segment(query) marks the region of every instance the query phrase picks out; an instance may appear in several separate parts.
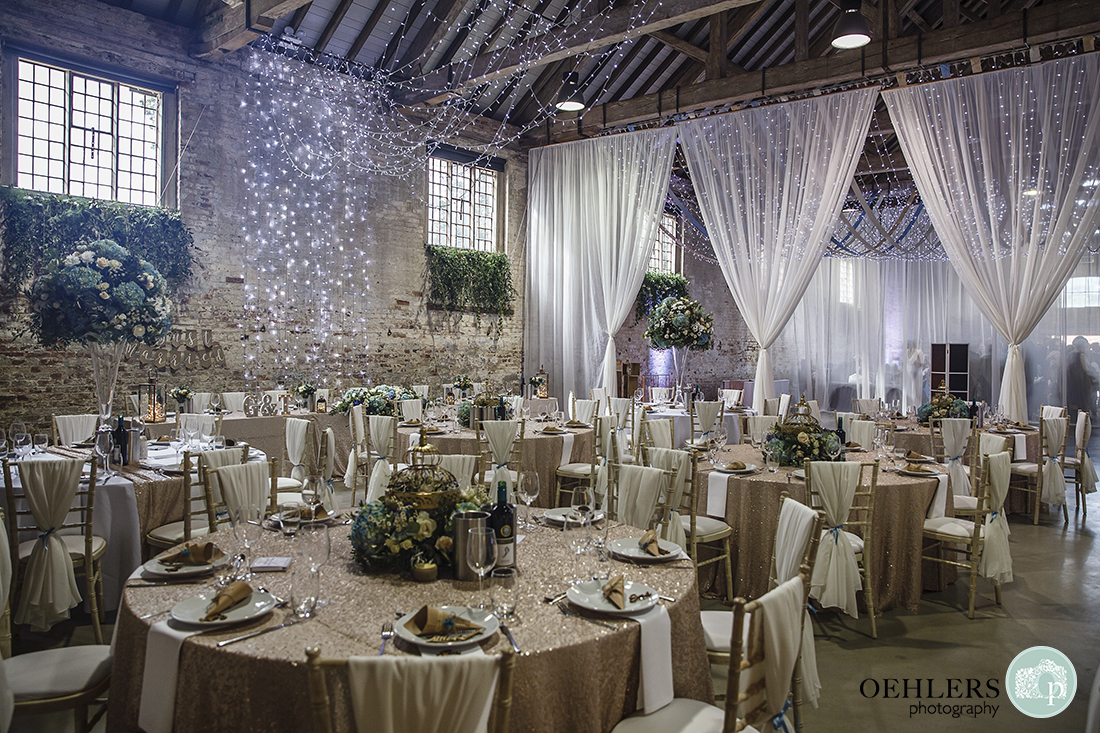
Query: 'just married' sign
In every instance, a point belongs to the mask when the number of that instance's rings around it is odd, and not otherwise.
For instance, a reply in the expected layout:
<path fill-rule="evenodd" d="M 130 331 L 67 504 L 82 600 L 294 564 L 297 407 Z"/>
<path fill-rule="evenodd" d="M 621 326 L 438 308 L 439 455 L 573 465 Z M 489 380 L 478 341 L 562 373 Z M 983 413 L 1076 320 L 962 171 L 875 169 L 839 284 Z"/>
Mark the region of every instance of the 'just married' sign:
<path fill-rule="evenodd" d="M 141 366 L 146 367 L 152 366 L 160 369 L 167 368 L 172 371 L 183 369 L 206 369 L 215 366 L 224 366 L 226 362 L 224 351 L 221 345 L 214 341 L 211 330 L 171 331 L 166 337 L 152 346 L 135 343 L 127 353 L 127 357 L 136 357 Z"/>

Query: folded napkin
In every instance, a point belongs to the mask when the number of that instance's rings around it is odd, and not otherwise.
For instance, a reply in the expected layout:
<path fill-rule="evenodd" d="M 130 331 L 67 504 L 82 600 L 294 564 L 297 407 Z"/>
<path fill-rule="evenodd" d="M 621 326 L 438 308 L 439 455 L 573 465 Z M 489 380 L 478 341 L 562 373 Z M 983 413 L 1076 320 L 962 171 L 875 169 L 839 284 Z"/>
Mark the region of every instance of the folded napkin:
<path fill-rule="evenodd" d="M 668 550 L 659 547 L 657 530 L 651 529 L 646 531 L 639 540 L 639 547 L 648 554 L 655 557 L 670 554 Z"/>
<path fill-rule="evenodd" d="M 904 469 L 905 470 L 910 472 L 921 473 L 933 474 L 937 473 L 937 472 L 923 465 L 918 464 L 908 463 Z"/>
<path fill-rule="evenodd" d="M 162 435 L 157 438 L 155 442 L 162 443 L 169 443 L 170 441 L 170 436 L 166 435 Z"/>
<path fill-rule="evenodd" d="M 581 421 L 575 420 L 571 420 L 566 423 L 567 426 L 578 427 L 587 427 L 587 424 Z"/>
<path fill-rule="evenodd" d="M 248 598 L 253 591 L 252 587 L 244 581 L 236 581 L 218 593 L 213 600 L 207 614 L 200 620 L 206 622 L 225 619 L 224 612 Z"/>
<path fill-rule="evenodd" d="M 920 460 L 928 458 L 920 453 L 911 450 L 907 450 L 904 457 L 908 460 Z"/>
<path fill-rule="evenodd" d="M 403 421 L 403 424 L 407 426 L 414 425 L 420 425 L 421 421 L 416 418 Z"/>
<path fill-rule="evenodd" d="M 647 715 L 652 713 L 671 703 L 674 697 L 674 691 L 672 675 L 671 622 L 666 608 L 662 604 L 657 604 L 644 613 L 634 615 L 631 620 L 640 624 L 640 646 L 639 683 L 637 707 L 642 708 Z"/>
<path fill-rule="evenodd" d="M 724 470 L 743 470 L 747 468 L 747 466 L 744 462 L 738 461 L 731 461 L 723 466 Z"/>
<path fill-rule="evenodd" d="M 845 445 L 846 450 L 847 449 L 862 450 L 862 446 L 860 443 L 852 441 L 848 441 Z"/>
<path fill-rule="evenodd" d="M 440 636 L 448 636 L 448 640 L 455 640 L 451 632 L 467 630 L 477 632 L 485 628 L 472 621 L 447 613 L 436 607 L 425 605 L 405 624 L 405 628 L 415 635 L 431 637 Z"/>
<path fill-rule="evenodd" d="M 603 593 L 607 600 L 620 609 L 624 609 L 626 604 L 624 585 L 624 576 L 620 574 L 611 578 L 602 588 Z"/>
<path fill-rule="evenodd" d="M 568 432 L 561 429 L 553 426 L 548 426 L 543 429 L 543 433 L 554 434 L 560 434 Z"/>
<path fill-rule="evenodd" d="M 185 544 L 177 550 L 160 558 L 160 562 L 165 565 L 187 565 L 191 566 L 211 564 L 226 555 L 213 541 L 206 540 Z"/>
<path fill-rule="evenodd" d="M 898 420 L 905 419 L 905 415 L 900 412 L 895 412 L 892 417 L 893 419 Z"/>
<path fill-rule="evenodd" d="M 299 506 L 297 509 L 290 512 L 291 516 L 296 516 L 299 518 L 307 521 L 311 519 L 320 520 L 329 518 L 331 515 L 329 511 L 321 505 L 317 505 L 314 509 L 308 506 Z"/>

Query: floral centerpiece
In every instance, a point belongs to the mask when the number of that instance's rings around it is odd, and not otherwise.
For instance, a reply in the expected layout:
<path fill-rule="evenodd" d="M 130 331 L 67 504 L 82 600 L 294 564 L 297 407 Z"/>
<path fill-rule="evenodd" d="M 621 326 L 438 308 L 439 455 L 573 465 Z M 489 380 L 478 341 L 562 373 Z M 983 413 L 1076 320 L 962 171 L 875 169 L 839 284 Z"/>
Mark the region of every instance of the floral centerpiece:
<path fill-rule="evenodd" d="M 953 418 L 966 418 L 970 416 L 968 403 L 945 391 L 933 394 L 930 401 L 921 405 L 917 411 L 917 419 L 921 425 L 927 426 L 932 419 Z"/>
<path fill-rule="evenodd" d="M 540 399 L 544 399 L 548 397 L 548 374 L 540 367 L 539 371 L 529 379 L 529 384 L 534 387 L 536 396 Z"/>
<path fill-rule="evenodd" d="M 468 375 L 459 375 L 454 378 L 452 385 L 456 389 L 464 391 L 473 389 L 473 381 Z"/>
<path fill-rule="evenodd" d="M 682 389 L 688 351 L 709 350 L 713 344 L 713 316 L 705 312 L 699 302 L 683 297 L 668 297 L 659 303 L 648 315 L 648 326 L 644 335 L 655 349 L 673 349 L 674 378 L 678 389 Z"/>
<path fill-rule="evenodd" d="M 46 273 L 35 282 L 29 295 L 32 308 L 31 329 L 41 344 L 48 347 L 58 347 L 72 343 L 81 343 L 91 354 L 100 415 L 104 420 L 110 416 L 114 387 L 126 343 L 138 342 L 153 345 L 170 331 L 171 324 L 167 282 L 152 265 L 109 239 L 78 245 L 67 257 L 50 262 Z"/>
<path fill-rule="evenodd" d="M 303 382 L 298 384 L 293 390 L 294 394 L 303 399 L 307 399 L 316 394 L 317 388 L 311 384 Z"/>
<path fill-rule="evenodd" d="M 181 411 L 186 402 L 192 399 L 195 393 L 188 387 L 184 385 L 181 385 L 169 391 L 169 397 L 176 401 Z"/>
<path fill-rule="evenodd" d="M 765 437 L 764 450 L 772 454 L 782 466 L 802 466 L 806 460 L 818 461 L 835 460 L 841 452 L 841 445 L 838 435 L 833 431 L 823 429 L 812 413 L 803 396 L 799 402 L 791 408 L 788 418 L 783 422 L 776 425 L 772 432 Z"/>
<path fill-rule="evenodd" d="M 364 415 L 394 416 L 394 402 L 411 399 L 420 399 L 419 395 L 411 389 L 401 386 L 380 385 L 370 388 L 353 388 L 346 391 L 342 398 L 329 409 L 330 414 L 347 414 L 354 405 L 364 405 Z"/>

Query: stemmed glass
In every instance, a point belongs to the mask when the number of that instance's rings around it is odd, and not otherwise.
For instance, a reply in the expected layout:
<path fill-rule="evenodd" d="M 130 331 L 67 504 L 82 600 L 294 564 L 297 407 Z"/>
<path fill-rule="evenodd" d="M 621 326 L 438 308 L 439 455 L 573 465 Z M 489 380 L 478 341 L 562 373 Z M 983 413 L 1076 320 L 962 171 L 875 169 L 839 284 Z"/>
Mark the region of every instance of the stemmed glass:
<path fill-rule="evenodd" d="M 568 581 L 568 585 L 574 585 L 589 579 L 591 573 L 584 573 L 585 568 L 581 567 L 581 555 L 589 551 L 590 545 L 589 527 L 586 516 L 575 517 L 567 516 L 563 524 L 563 532 L 567 545 L 574 557 L 572 576 Z"/>
<path fill-rule="evenodd" d="M 319 577 L 320 569 L 329 559 L 331 552 L 331 539 L 328 525 L 320 522 L 308 522 L 300 525 L 294 540 L 300 560 L 308 566 L 308 572 L 317 574 L 317 580 L 311 585 L 319 588 Z M 322 607 L 327 605 L 327 601 L 320 599 L 318 594 L 315 598 L 315 606 Z"/>
<path fill-rule="evenodd" d="M 102 483 L 104 484 L 115 474 L 110 470 L 109 457 L 113 449 L 113 435 L 108 431 L 100 431 L 95 434 L 95 444 L 94 449 L 95 453 L 102 463 L 103 469 L 103 476 Z M 18 441 L 16 451 L 19 452 Z"/>
<path fill-rule="evenodd" d="M 27 433 L 26 424 L 19 422 L 13 422 L 10 427 L 8 435 L 12 442 L 13 450 L 15 445 L 16 436 L 22 433 Z"/>
<path fill-rule="evenodd" d="M 466 559 L 469 566 L 479 577 L 479 599 L 482 595 L 484 577 L 492 570 L 496 563 L 496 557 L 495 538 L 493 529 L 486 527 L 473 527 L 468 530 L 467 555 Z M 477 608 L 485 609 L 485 604 L 483 598 Z"/>
<path fill-rule="evenodd" d="M 529 471 L 523 473 L 520 477 L 516 487 L 517 495 L 526 507 L 526 511 L 522 525 L 523 528 L 532 528 L 535 526 L 530 520 L 530 511 L 531 505 L 538 495 L 540 491 L 540 481 L 538 473 L 534 471 Z"/>
<path fill-rule="evenodd" d="M 876 458 L 880 460 L 884 458 L 884 446 L 888 429 L 885 425 L 877 425 L 875 431 L 873 442 L 876 453 L 875 452 Z"/>
<path fill-rule="evenodd" d="M 896 436 L 894 432 L 895 431 L 887 430 L 885 445 L 886 457 L 889 458 L 890 463 L 889 467 L 887 467 L 883 470 L 890 471 L 897 470 L 896 461 Z"/>
<path fill-rule="evenodd" d="M 322 505 L 321 497 L 321 493 L 319 489 L 321 482 L 320 476 L 308 476 L 303 483 L 301 494 L 304 502 L 310 509 L 310 517 L 315 519 L 318 509 Z"/>
<path fill-rule="evenodd" d="M 213 414 L 219 414 L 221 407 L 221 393 L 216 392 L 211 395 L 209 404 L 209 408 Z"/>
<path fill-rule="evenodd" d="M 8 458 L 8 442 L 6 438 L 0 438 L 0 458 Z"/>
<path fill-rule="evenodd" d="M 251 581 L 254 577 L 251 571 L 248 556 L 251 546 L 259 540 L 262 527 L 263 511 L 261 507 L 242 502 L 231 513 L 231 521 L 235 537 L 244 549 L 244 571 L 240 580 Z"/>
<path fill-rule="evenodd" d="M 841 443 L 840 445 L 839 437 L 834 434 L 833 439 L 825 441 L 824 451 L 831 461 L 836 461 L 841 451 Z"/>
<path fill-rule="evenodd" d="M 591 519 L 592 509 L 595 502 L 594 492 L 591 486 L 576 486 L 571 494 L 571 507 L 573 514 L 580 518 L 580 521 L 587 523 Z"/>
<path fill-rule="evenodd" d="M 46 453 L 49 442 L 49 436 L 46 434 L 34 434 L 34 442 L 33 453 Z"/>

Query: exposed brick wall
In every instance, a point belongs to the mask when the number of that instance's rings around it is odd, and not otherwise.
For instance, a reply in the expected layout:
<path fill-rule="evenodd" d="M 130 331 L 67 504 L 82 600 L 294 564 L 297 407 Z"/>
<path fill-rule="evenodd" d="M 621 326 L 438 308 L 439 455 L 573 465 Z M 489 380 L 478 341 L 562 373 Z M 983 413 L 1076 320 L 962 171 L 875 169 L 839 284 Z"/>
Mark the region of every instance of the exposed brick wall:
<path fill-rule="evenodd" d="M 244 229 L 258 225 L 246 219 L 248 145 L 260 132 L 251 128 L 241 105 L 250 88 L 243 51 L 218 62 L 196 61 L 186 54 L 193 31 L 93 0 L 5 0 L 0 8 L 0 34 L 61 53 L 180 81 L 180 143 L 188 142 L 179 167 L 179 204 L 184 221 L 193 232 L 199 256 L 193 279 L 175 304 L 174 321 L 180 329 L 210 329 L 226 355 L 226 367 L 161 373 L 161 383 L 186 383 L 200 391 L 236 390 L 246 383 L 242 336 L 254 337 L 244 309 L 245 286 L 263 284 L 249 259 Z M 477 329 L 470 314 L 459 318 L 425 309 L 425 254 L 424 176 L 405 180 L 360 175 L 348 183 L 364 221 L 348 222 L 348 235 L 370 245 L 371 265 L 361 276 L 370 293 L 345 296 L 367 307 L 366 325 L 341 359 L 343 376 L 324 381 L 338 389 L 364 381 L 438 384 L 462 370 L 479 377 L 518 379 L 521 367 L 523 297 L 521 293 L 499 339 L 488 337 L 488 320 Z M 24 331 L 27 321 L 18 308 L 0 318 L 0 427 L 19 419 L 46 429 L 51 414 L 95 411 L 89 356 L 78 350 L 56 352 L 40 349 Z M 526 154 L 507 152 L 506 248 L 512 262 L 513 281 L 522 291 L 526 229 Z M 247 366 L 257 387 L 269 388 L 286 366 L 275 363 L 276 353 L 259 349 L 256 361 Z M 116 413 L 134 385 L 145 380 L 146 371 L 125 361 L 119 375 Z M 302 318 L 297 327 L 311 329 L 310 319 Z M 362 373 L 362 380 L 347 378 L 348 373 Z M 12 142 L 0 137 L 0 149 Z"/>

